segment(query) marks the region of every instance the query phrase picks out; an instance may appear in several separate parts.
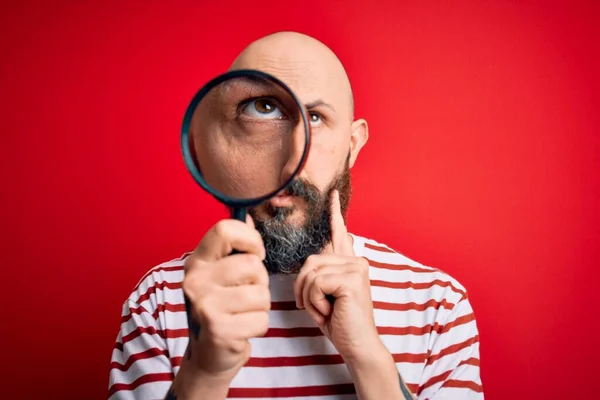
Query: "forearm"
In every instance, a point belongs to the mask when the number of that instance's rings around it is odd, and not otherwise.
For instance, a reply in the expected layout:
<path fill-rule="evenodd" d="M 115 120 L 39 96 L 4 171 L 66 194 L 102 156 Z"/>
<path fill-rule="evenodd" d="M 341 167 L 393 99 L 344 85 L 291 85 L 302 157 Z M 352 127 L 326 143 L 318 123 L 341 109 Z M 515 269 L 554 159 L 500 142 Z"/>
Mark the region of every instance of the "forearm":
<path fill-rule="evenodd" d="M 164 400 L 180 400 L 197 399 L 226 400 L 229 389 L 230 380 L 213 377 L 195 370 L 186 357 L 184 357 L 179 371 L 168 393 Z"/>
<path fill-rule="evenodd" d="M 360 359 L 353 360 L 347 363 L 359 400 L 412 400 L 413 398 L 399 374 L 392 356 L 382 344 L 381 348 Z"/>

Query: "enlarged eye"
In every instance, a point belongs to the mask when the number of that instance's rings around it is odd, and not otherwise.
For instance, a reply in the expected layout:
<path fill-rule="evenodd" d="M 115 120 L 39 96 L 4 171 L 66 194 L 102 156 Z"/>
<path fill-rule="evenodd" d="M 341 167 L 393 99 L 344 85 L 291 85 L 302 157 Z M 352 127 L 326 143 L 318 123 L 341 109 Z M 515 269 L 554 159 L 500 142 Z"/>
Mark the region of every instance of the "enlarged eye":
<path fill-rule="evenodd" d="M 252 118 L 269 119 L 280 119 L 284 116 L 277 103 L 273 100 L 266 98 L 262 98 L 249 101 L 244 105 L 242 109 L 242 113 Z"/>

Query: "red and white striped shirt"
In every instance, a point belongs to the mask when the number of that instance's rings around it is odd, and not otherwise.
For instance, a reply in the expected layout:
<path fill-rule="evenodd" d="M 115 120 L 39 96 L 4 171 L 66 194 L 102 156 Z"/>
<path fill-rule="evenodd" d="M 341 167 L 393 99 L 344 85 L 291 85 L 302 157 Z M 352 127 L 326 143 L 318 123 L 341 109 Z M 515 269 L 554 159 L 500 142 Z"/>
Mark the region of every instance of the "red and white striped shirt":
<path fill-rule="evenodd" d="M 374 316 L 381 339 L 395 360 L 399 373 L 417 399 L 484 399 L 480 376 L 479 337 L 475 317 L 464 287 L 446 273 L 418 263 L 375 241 L 353 235 L 355 254 L 369 259 Z M 270 280 L 272 302 L 268 331 L 265 337 L 251 339 L 252 356 L 231 383 L 228 399 L 356 399 L 356 393 L 346 366 L 332 344 L 324 336 L 305 311 L 296 309 L 293 288 L 294 275 L 273 275 Z M 183 279 L 183 259 L 160 264 L 144 276 L 123 305 L 121 326 L 112 355 L 109 383 L 109 399 L 163 399 L 178 371 L 188 342 L 187 322 L 181 283 Z"/>

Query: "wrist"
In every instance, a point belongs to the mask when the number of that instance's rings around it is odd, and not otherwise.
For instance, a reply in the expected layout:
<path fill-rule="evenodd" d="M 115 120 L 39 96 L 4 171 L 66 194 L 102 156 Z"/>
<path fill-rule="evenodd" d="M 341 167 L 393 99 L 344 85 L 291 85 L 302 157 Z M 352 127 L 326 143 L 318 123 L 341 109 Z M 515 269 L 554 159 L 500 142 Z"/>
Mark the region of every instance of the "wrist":
<path fill-rule="evenodd" d="M 225 374 L 215 375 L 198 368 L 185 357 L 184 358 L 172 386 L 173 392 L 177 394 L 177 400 L 182 400 L 202 398 L 208 398 L 217 400 L 226 399 L 231 382 L 235 374 Z"/>
<path fill-rule="evenodd" d="M 369 348 L 369 352 L 354 357 L 345 362 L 352 379 L 359 398 L 365 400 L 383 400 L 392 399 L 394 400 L 406 398 L 401 391 L 399 379 L 399 375 L 394 358 L 380 341 L 381 345 L 375 345 Z"/>
<path fill-rule="evenodd" d="M 370 342 L 370 344 L 366 344 L 359 346 L 352 351 L 346 354 L 341 354 L 344 361 L 348 366 L 354 366 L 359 367 L 363 365 L 368 366 L 385 361 L 387 362 L 391 355 L 383 343 L 377 335 Z"/>

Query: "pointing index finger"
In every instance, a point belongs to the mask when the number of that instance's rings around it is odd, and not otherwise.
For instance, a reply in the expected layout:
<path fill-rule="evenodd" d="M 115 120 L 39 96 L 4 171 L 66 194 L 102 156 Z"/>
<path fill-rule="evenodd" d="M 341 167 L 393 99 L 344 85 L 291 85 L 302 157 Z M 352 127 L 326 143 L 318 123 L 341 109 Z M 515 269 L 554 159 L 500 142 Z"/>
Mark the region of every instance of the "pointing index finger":
<path fill-rule="evenodd" d="M 352 244 L 345 224 L 341 209 L 340 195 L 338 190 L 334 190 L 332 194 L 331 209 L 332 244 L 334 253 L 342 255 L 354 255 Z"/>

